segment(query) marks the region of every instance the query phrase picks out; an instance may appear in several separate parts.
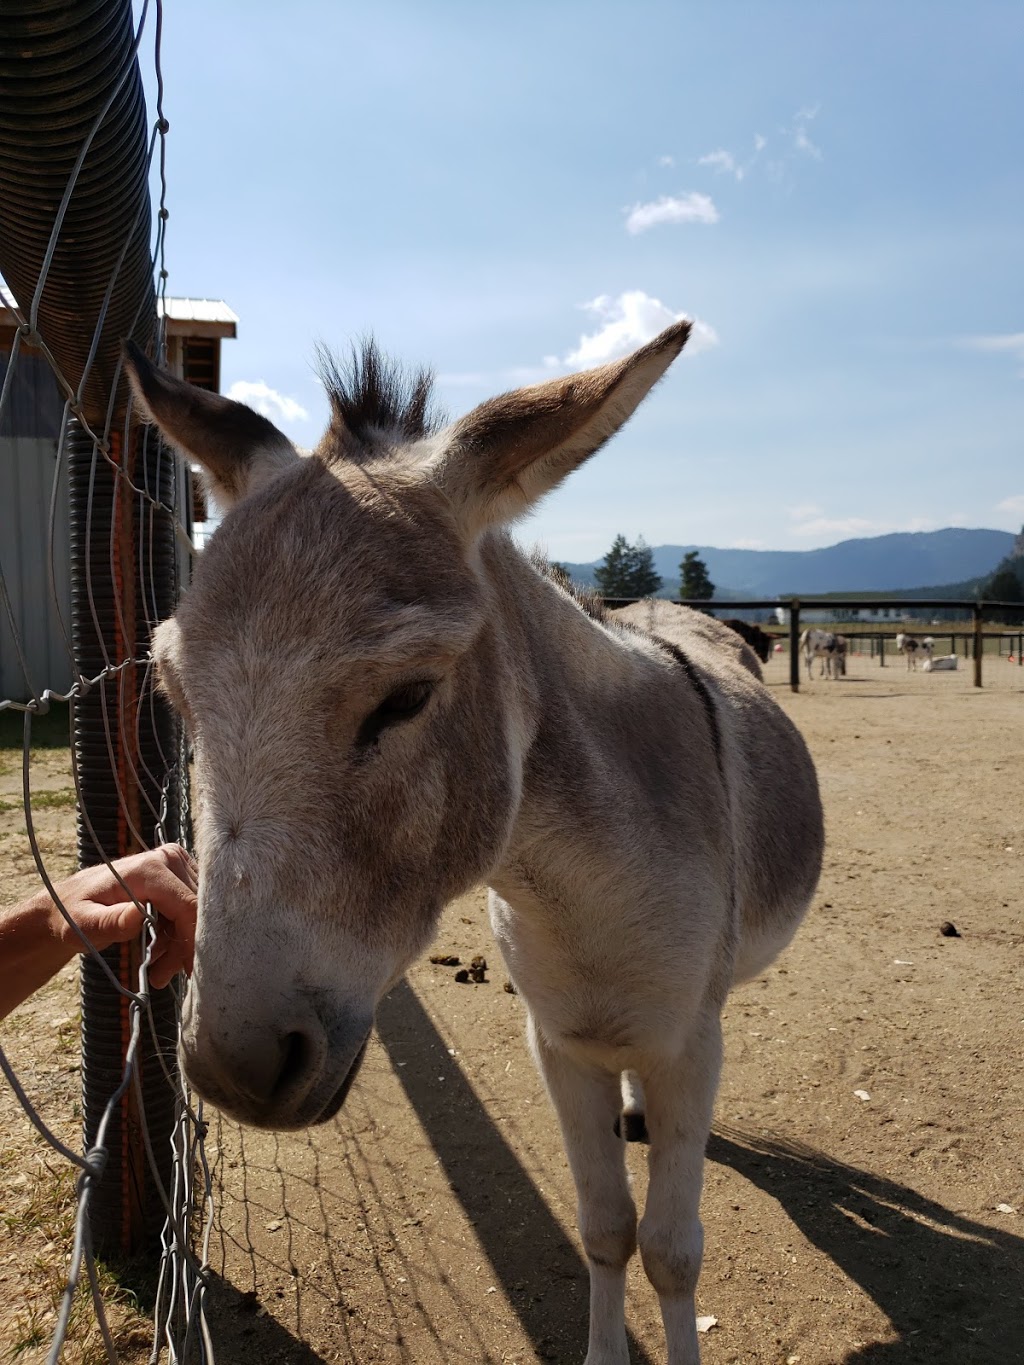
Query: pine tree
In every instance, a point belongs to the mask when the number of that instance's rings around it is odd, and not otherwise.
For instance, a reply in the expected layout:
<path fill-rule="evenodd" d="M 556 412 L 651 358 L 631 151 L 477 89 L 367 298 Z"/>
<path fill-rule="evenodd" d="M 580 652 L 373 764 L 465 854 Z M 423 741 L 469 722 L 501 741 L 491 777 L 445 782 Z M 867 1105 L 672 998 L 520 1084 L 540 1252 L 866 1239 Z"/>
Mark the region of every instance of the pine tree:
<path fill-rule="evenodd" d="M 640 598 L 653 596 L 661 587 L 662 581 L 655 568 L 652 550 L 641 535 L 632 550 L 633 559 L 632 574 L 632 592 L 628 595 Z"/>
<path fill-rule="evenodd" d="M 600 566 L 595 570 L 594 577 L 599 593 L 605 597 L 630 597 L 629 582 L 630 563 L 632 548 L 622 534 L 616 536 L 610 549 Z"/>
<path fill-rule="evenodd" d="M 991 600 L 1022 604 L 1018 609 L 1011 608 L 997 609 L 991 613 L 990 618 L 1005 624 L 1015 624 L 1024 618 L 1024 586 L 1020 573 L 1012 560 L 1006 560 L 982 588 L 982 596 Z"/>
<path fill-rule="evenodd" d="M 604 598 L 639 598 L 652 595 L 660 588 L 662 580 L 655 570 L 652 551 L 641 536 L 633 546 L 621 534 L 616 536 L 611 548 L 594 574 L 595 581 L 598 591 Z"/>
<path fill-rule="evenodd" d="M 691 551 L 686 553 L 680 567 L 680 600 L 711 600 L 714 596 L 715 588 L 709 577 L 706 565 L 700 558 L 697 551 Z"/>

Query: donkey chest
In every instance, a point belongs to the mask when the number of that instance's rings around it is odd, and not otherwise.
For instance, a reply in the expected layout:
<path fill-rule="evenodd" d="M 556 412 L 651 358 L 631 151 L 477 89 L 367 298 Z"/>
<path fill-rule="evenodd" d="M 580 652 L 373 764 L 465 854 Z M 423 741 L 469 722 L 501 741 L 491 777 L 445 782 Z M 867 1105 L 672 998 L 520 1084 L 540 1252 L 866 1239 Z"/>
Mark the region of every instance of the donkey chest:
<path fill-rule="evenodd" d="M 591 902 L 583 906 L 541 899 L 532 888 L 510 880 L 491 890 L 490 907 L 493 930 L 515 984 L 551 1042 L 618 1069 L 631 1065 L 629 1058 L 668 1042 L 689 1014 L 689 1002 L 701 997 L 707 973 L 704 933 L 690 934 L 678 915 L 667 918 L 651 912 L 637 913 L 637 905 Z"/>

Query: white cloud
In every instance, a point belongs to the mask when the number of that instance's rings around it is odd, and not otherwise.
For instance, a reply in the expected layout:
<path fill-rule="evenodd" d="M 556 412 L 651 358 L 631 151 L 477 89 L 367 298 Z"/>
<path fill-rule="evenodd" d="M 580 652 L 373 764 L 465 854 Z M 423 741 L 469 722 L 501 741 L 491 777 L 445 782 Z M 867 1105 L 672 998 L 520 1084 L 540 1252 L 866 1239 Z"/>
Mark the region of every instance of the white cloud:
<path fill-rule="evenodd" d="M 309 414 L 297 401 L 278 392 L 262 381 L 243 381 L 232 383 L 227 395 L 230 399 L 250 406 L 267 418 L 289 421 L 307 421 Z"/>
<path fill-rule="evenodd" d="M 820 506 L 812 504 L 803 504 L 787 509 L 792 523 L 790 533 L 801 538 L 835 537 L 839 539 L 882 535 L 897 532 L 910 532 L 934 530 L 940 525 L 934 518 L 910 517 L 898 522 L 889 522 L 854 516 L 842 517 L 828 517 Z"/>
<path fill-rule="evenodd" d="M 1018 516 L 1024 517 L 1024 494 L 1009 496 L 996 504 L 996 510 L 1012 514 Z"/>
<path fill-rule="evenodd" d="M 746 174 L 746 167 L 738 165 L 732 154 L 724 149 L 718 149 L 699 158 L 697 164 L 712 167 L 717 172 L 731 174 L 740 182 Z"/>
<path fill-rule="evenodd" d="M 795 115 L 792 129 L 793 143 L 796 151 L 820 161 L 823 155 L 821 150 L 810 138 L 807 131 L 808 126 L 817 116 L 820 106 L 801 108 Z"/>
<path fill-rule="evenodd" d="M 663 196 L 654 201 L 634 205 L 632 209 L 627 211 L 626 227 L 628 232 L 635 235 L 661 224 L 701 223 L 714 225 L 718 220 L 718 212 L 710 197 L 697 191 L 681 197 Z"/>
<path fill-rule="evenodd" d="M 658 156 L 657 164 L 662 167 L 669 168 L 675 167 L 676 163 L 674 156 L 668 154 Z"/>
<path fill-rule="evenodd" d="M 1021 365 L 1020 375 L 1024 378 L 1024 332 L 970 336 L 962 339 L 961 344 L 969 349 L 981 352 L 997 354 L 1008 354 Z"/>
<path fill-rule="evenodd" d="M 743 181 L 758 161 L 761 153 L 767 144 L 767 140 L 760 134 L 755 134 L 753 141 L 753 151 L 746 160 L 741 161 L 730 151 L 724 148 L 719 148 L 697 159 L 697 165 L 710 167 L 718 174 L 732 175 L 737 182 Z"/>
<path fill-rule="evenodd" d="M 545 363 L 551 367 L 592 367 L 622 357 L 651 339 L 674 322 L 688 317 L 686 313 L 673 311 L 656 298 L 647 295 L 641 290 L 625 291 L 615 298 L 603 295 L 583 305 L 601 324 L 596 331 L 584 334 L 576 347 L 563 358 L 545 357 Z M 718 337 L 711 325 L 695 319 L 686 350 L 690 355 L 718 344 Z"/>

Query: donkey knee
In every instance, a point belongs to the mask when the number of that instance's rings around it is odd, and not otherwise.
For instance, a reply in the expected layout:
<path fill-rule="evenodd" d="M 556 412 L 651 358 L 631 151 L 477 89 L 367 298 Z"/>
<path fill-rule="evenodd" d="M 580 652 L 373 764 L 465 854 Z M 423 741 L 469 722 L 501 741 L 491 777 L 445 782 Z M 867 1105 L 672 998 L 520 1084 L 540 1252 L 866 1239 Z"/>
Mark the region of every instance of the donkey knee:
<path fill-rule="evenodd" d="M 589 1261 L 598 1266 L 615 1269 L 623 1269 L 636 1250 L 637 1240 L 636 1230 L 637 1224 L 635 1208 L 630 1200 L 616 1209 L 602 1208 L 580 1209 L 578 1224 L 584 1248 Z"/>
<path fill-rule="evenodd" d="M 694 1296 L 701 1268 L 703 1249 L 703 1228 L 698 1219 L 687 1225 L 663 1225 L 650 1221 L 645 1217 L 640 1223 L 638 1240 L 645 1273 L 659 1296 L 673 1298 Z"/>

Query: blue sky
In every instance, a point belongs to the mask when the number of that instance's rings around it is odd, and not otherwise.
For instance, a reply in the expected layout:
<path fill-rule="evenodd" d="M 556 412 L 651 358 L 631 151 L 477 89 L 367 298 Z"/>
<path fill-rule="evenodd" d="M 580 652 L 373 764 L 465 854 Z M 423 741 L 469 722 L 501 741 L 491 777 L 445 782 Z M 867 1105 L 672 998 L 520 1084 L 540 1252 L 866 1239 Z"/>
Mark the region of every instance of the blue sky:
<path fill-rule="evenodd" d="M 523 0 L 512 7 L 447 0 L 357 5 L 174 0 L 166 6 L 163 60 L 168 136 L 170 293 L 223 297 L 241 317 L 238 341 L 224 343 L 224 386 L 262 406 L 301 446 L 316 443 L 326 410 L 311 364 L 317 340 L 341 349 L 370 330 L 393 355 L 437 370 L 440 404 L 454 416 L 496 392 L 621 354 L 683 312 L 699 321 L 694 345 L 618 438 L 567 482 L 519 531 L 561 560 L 598 558 L 618 531 L 647 541 L 803 549 L 857 535 L 955 525 L 1018 529 L 1024 520 L 1024 169 L 1024 7 L 1016 0 L 784 3 Z"/>

